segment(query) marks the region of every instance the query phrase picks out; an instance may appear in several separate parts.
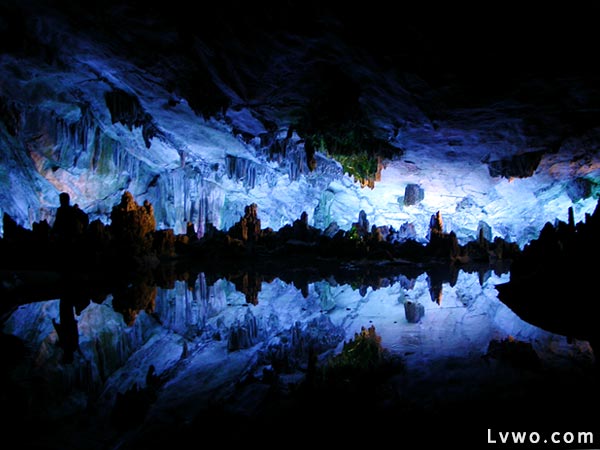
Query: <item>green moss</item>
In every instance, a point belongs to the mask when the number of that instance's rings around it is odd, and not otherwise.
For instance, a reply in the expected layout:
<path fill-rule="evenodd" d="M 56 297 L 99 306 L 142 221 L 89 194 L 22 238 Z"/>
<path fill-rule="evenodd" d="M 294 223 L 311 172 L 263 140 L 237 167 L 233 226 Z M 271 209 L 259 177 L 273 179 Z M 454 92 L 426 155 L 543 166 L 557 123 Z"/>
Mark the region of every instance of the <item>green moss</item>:
<path fill-rule="evenodd" d="M 349 229 L 347 233 L 347 237 L 351 240 L 359 240 L 360 238 L 357 227 L 353 224 L 351 228 Z"/>
<path fill-rule="evenodd" d="M 314 134 L 307 138 L 308 147 L 315 149 L 327 155 L 341 164 L 344 172 L 351 176 L 357 181 L 364 185 L 372 186 L 378 175 L 381 158 L 379 154 L 382 145 L 369 135 L 362 132 L 360 127 L 352 127 L 348 125 L 327 132 Z"/>
<path fill-rule="evenodd" d="M 373 131 L 375 127 L 363 109 L 361 98 L 364 94 L 361 83 L 338 65 L 322 64 L 315 67 L 314 80 L 318 80 L 310 97 L 293 128 L 305 140 L 306 162 L 311 171 L 317 163 L 313 152 L 320 151 L 327 154 L 341 163 L 345 172 L 363 184 L 372 187 L 378 178 L 381 161 L 401 154 L 402 150 L 391 146 L 386 139 L 376 136 Z"/>
<path fill-rule="evenodd" d="M 360 152 L 360 153 L 348 155 L 340 154 L 330 154 L 330 156 L 341 164 L 345 173 L 347 173 L 355 179 L 363 184 L 370 184 L 369 181 L 376 180 L 379 167 L 379 162 L 378 158 L 370 155 L 366 152 Z"/>
<path fill-rule="evenodd" d="M 329 360 L 328 364 L 324 368 L 324 379 L 335 380 L 378 370 L 384 361 L 385 351 L 381 345 L 381 337 L 377 335 L 374 325 L 366 329 L 363 326 L 360 333 L 355 333 L 354 339 L 344 343 L 342 352 Z"/>

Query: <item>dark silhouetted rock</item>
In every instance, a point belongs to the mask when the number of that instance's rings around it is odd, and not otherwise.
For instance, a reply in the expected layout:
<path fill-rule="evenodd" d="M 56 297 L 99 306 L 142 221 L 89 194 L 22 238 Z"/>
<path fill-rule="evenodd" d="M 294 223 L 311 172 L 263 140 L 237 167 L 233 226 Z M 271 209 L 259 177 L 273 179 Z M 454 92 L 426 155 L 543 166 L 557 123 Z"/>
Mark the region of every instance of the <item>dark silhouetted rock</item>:
<path fill-rule="evenodd" d="M 291 236 L 288 237 L 288 239 L 294 239 L 302 241 L 313 241 L 320 235 L 320 231 L 316 228 L 312 227 L 308 224 L 308 215 L 306 212 L 302 212 L 300 219 L 295 220 L 292 225 L 292 229 Z"/>
<path fill-rule="evenodd" d="M 512 156 L 510 158 L 494 161 L 488 163 L 489 173 L 491 177 L 498 177 L 500 176 L 508 179 L 513 178 L 526 178 L 532 176 L 537 168 L 542 158 L 543 152 L 530 152 Z"/>
<path fill-rule="evenodd" d="M 515 340 L 511 335 L 507 339 L 490 341 L 486 356 L 505 362 L 514 367 L 525 369 L 536 369 L 541 366 L 541 362 L 531 343 Z"/>
<path fill-rule="evenodd" d="M 162 257 L 175 257 L 175 246 L 176 238 L 174 233 L 172 229 L 165 229 L 163 230 L 158 230 L 153 232 L 152 237 L 153 249 L 157 256 Z M 183 236 L 183 237 L 187 238 L 187 236 Z"/>
<path fill-rule="evenodd" d="M 74 353 L 79 350 L 79 335 L 77 323 L 74 313 L 74 303 L 71 298 L 64 298 L 60 300 L 59 311 L 60 323 L 53 319 L 53 324 L 58 336 L 58 344 L 63 350 L 62 362 L 68 364 L 72 363 L 74 359 Z"/>
<path fill-rule="evenodd" d="M 57 210 L 55 220 L 52 229 L 53 234 L 64 243 L 71 243 L 77 238 L 81 236 L 86 232 L 89 222 L 88 216 L 76 205 L 70 206 L 70 197 L 68 193 L 63 192 L 59 195 L 60 201 L 60 205 Z"/>
<path fill-rule="evenodd" d="M 546 223 L 537 239 L 530 242 L 512 262 L 510 281 L 497 286 L 499 298 L 524 320 L 549 331 L 578 339 L 589 341 L 593 347 L 600 342 L 600 336 L 596 314 L 579 314 L 568 308 L 570 299 L 583 299 L 590 298 L 590 285 L 597 277 L 597 266 L 594 262 L 595 258 L 600 252 L 600 200 L 593 214 L 587 215 L 585 221 L 575 225 L 558 221 L 556 225 Z M 573 217 L 568 220 L 573 223 Z"/>
<path fill-rule="evenodd" d="M 460 247 L 456 235 L 453 231 L 449 233 L 444 233 L 443 228 L 443 220 L 440 211 L 430 217 L 428 236 L 429 241 L 426 248 L 429 256 L 448 258 L 455 258 L 460 255 Z"/>
<path fill-rule="evenodd" d="M 433 215 L 431 216 L 429 226 L 428 237 L 430 240 L 432 235 L 441 235 L 443 232 L 443 220 L 440 211 L 438 211 Z"/>
<path fill-rule="evenodd" d="M 113 309 L 123 315 L 124 322 L 129 326 L 133 325 L 139 313 L 143 310 L 150 314 L 154 311 L 156 302 L 157 288 L 150 280 L 141 279 L 125 287 L 116 289 L 113 294 Z"/>
<path fill-rule="evenodd" d="M 567 183 L 566 188 L 566 193 L 573 203 L 583 199 L 589 198 L 592 194 L 594 185 L 594 182 L 587 178 L 579 177 Z"/>
<path fill-rule="evenodd" d="M 159 130 L 153 122 L 152 117 L 144 111 L 137 97 L 120 89 L 115 89 L 105 93 L 105 100 L 107 107 L 110 111 L 112 123 L 120 123 L 126 126 L 131 130 L 134 128 L 142 127 L 142 134 L 146 147 L 150 147 L 152 138 L 159 134 Z"/>
<path fill-rule="evenodd" d="M 111 422 L 120 432 L 139 426 L 144 420 L 152 404 L 156 399 L 156 390 L 162 382 L 159 377 L 154 374 L 154 366 L 150 365 L 146 378 L 147 385 L 145 388 L 141 388 L 136 384 L 123 393 L 117 392 L 114 405 L 111 414 Z"/>
<path fill-rule="evenodd" d="M 245 207 L 244 216 L 235 224 L 229 229 L 228 234 L 232 237 L 240 240 L 244 242 L 256 242 L 260 236 L 261 230 L 261 222 L 257 215 L 258 206 L 254 203 Z"/>
<path fill-rule="evenodd" d="M 0 120 L 4 125 L 8 133 L 12 136 L 17 136 L 20 128 L 21 122 L 21 113 L 15 103 L 9 100 L 5 96 L 0 96 Z"/>
<path fill-rule="evenodd" d="M 337 222 L 331 222 L 323 232 L 324 235 L 331 238 L 335 235 L 340 231 L 340 228 Z"/>
<path fill-rule="evenodd" d="M 198 240 L 198 235 L 192 222 L 187 222 L 186 227 L 186 235 L 188 238 L 190 242 L 192 242 Z"/>
<path fill-rule="evenodd" d="M 490 226 L 484 221 L 479 221 L 477 232 L 478 240 L 479 242 L 483 242 L 484 240 L 490 242 L 492 241 L 492 230 Z"/>
<path fill-rule="evenodd" d="M 27 242 L 31 236 L 31 231 L 17 224 L 17 223 L 6 211 L 3 215 L 3 236 L 6 241 L 18 244 Z"/>
<path fill-rule="evenodd" d="M 156 224 L 152 205 L 146 200 L 142 207 L 136 203 L 133 196 L 130 192 L 127 191 L 122 195 L 121 202 L 112 209 L 110 230 L 120 253 L 123 253 L 129 256 L 141 256 L 150 254 L 152 247 L 152 234 L 155 230 Z"/>

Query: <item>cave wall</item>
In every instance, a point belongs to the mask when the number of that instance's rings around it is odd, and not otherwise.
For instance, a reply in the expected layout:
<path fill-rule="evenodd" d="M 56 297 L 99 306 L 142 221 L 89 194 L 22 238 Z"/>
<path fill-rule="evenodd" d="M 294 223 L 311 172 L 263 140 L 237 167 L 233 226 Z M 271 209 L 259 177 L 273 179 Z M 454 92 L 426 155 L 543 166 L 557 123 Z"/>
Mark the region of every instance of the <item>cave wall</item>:
<path fill-rule="evenodd" d="M 446 228 L 463 240 L 474 238 L 481 220 L 497 235 L 522 244 L 535 237 L 546 221 L 564 220 L 569 206 L 574 206 L 576 221 L 594 209 L 600 181 L 598 107 L 600 96 L 596 72 L 543 75 L 488 71 L 469 65 L 469 74 L 444 72 L 431 76 L 438 66 L 405 66 L 389 56 L 390 42 L 357 41 L 347 33 L 360 31 L 355 17 L 313 16 L 314 11 L 297 5 L 281 17 L 264 15 L 261 8 L 246 11 L 253 20 L 228 15 L 215 6 L 195 24 L 165 11 L 113 4 L 99 11 L 92 6 L 48 5 L 36 1 L 6 4 L 2 15 L 20 27 L 3 27 L 0 62 L 0 208 L 25 226 L 42 219 L 52 220 L 61 190 L 93 217 L 104 220 L 124 190 L 130 190 L 139 201 L 149 200 L 154 206 L 158 225 L 183 232 L 188 221 L 202 234 L 207 221 L 224 230 L 238 220 L 246 204 L 257 203 L 263 226 L 277 229 L 307 212 L 311 223 L 323 228 L 333 221 L 347 230 L 363 209 L 372 224 L 399 226 L 412 222 L 420 239 L 425 237 L 430 215 L 441 210 Z M 431 57 L 407 29 L 399 45 L 408 58 Z M 424 195 L 412 205 L 405 201 L 406 186 L 417 185 Z M 293 11 L 300 16 L 287 22 Z"/>

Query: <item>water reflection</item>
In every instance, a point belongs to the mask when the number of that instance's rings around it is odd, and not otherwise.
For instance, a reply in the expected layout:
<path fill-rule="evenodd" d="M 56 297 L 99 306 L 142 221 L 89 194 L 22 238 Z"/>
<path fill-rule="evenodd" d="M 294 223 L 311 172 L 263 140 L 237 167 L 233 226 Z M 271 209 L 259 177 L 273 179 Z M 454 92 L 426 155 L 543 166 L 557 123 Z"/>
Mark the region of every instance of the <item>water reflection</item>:
<path fill-rule="evenodd" d="M 470 385 L 474 376 L 494 377 L 497 362 L 485 356 L 491 341 L 510 337 L 531 344 L 545 368 L 576 364 L 579 368 L 590 364 L 592 353 L 586 342 L 572 342 L 523 322 L 498 299 L 495 284 L 508 281 L 508 274 L 486 270 L 485 274 L 412 268 L 416 273 L 395 273 L 389 268 L 363 270 L 350 266 L 345 277 L 331 275 L 323 279 L 307 273 L 292 280 L 249 272 L 223 276 L 189 272 L 182 276 L 147 277 L 117 288 L 101 302 L 63 295 L 60 299 L 21 304 L 5 321 L 2 332 L 22 338 L 31 353 L 10 376 L 10 383 L 20 386 L 22 397 L 14 401 L 30 405 L 24 417 L 42 420 L 61 419 L 94 406 L 96 423 L 111 423 L 118 417 L 117 432 L 129 428 L 121 422 L 130 417 L 133 425 L 165 421 L 170 411 L 177 411 L 178 420 L 191 420 L 209 405 L 226 404 L 235 411 L 252 414 L 273 395 L 273 386 L 288 391 L 303 383 L 310 365 L 321 364 L 341 350 L 343 343 L 364 327 L 374 326 L 384 348 L 402 360 L 402 397 L 413 402 L 433 394 L 424 392 L 413 380 L 439 380 L 440 374 L 453 379 L 454 387 Z M 32 380 L 54 395 L 36 397 Z M 125 404 L 140 407 L 132 413 Z"/>

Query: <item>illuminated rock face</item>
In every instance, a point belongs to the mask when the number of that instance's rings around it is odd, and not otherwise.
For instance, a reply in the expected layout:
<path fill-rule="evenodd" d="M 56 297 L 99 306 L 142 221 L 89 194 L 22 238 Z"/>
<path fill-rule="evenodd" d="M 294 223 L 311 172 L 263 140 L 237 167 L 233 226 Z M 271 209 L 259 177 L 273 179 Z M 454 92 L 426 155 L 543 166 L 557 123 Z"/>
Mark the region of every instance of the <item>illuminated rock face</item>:
<path fill-rule="evenodd" d="M 394 47 L 411 62 L 432 57 L 432 63 L 410 67 L 378 58 L 388 50 L 392 41 L 356 42 L 342 32 L 331 11 L 319 18 L 295 4 L 284 20 L 276 20 L 259 9 L 243 12 L 254 20 L 243 22 L 214 6 L 196 23 L 181 23 L 180 15 L 167 11 L 135 11 L 114 6 L 102 10 L 55 11 L 33 4 L 7 7 L 7 17 L 23 27 L 2 29 L 0 66 L 0 212 L 7 212 L 22 226 L 54 215 L 60 192 L 66 192 L 93 219 L 106 220 L 125 190 L 154 205 L 158 228 L 169 227 L 182 234 L 190 222 L 201 236 L 208 222 L 226 230 L 242 216 L 246 205 L 255 203 L 260 207 L 262 226 L 277 229 L 307 213 L 309 224 L 324 229 L 333 222 L 348 230 L 362 209 L 371 225 L 413 226 L 419 239 L 425 239 L 429 217 L 440 210 L 447 232 L 454 231 L 461 242 L 476 238 L 480 220 L 491 226 L 491 233 L 522 244 L 537 236 L 545 222 L 565 218 L 569 206 L 573 206 L 576 222 L 594 209 L 600 171 L 597 149 L 600 138 L 594 111 L 598 110 L 598 76 L 567 66 L 568 77 L 513 73 L 514 62 L 530 62 L 521 54 L 496 61 L 486 52 L 484 61 L 508 65 L 492 75 L 461 54 L 454 61 L 440 49 L 433 57 L 409 30 L 400 43 L 394 35 Z M 373 153 L 382 145 L 387 148 L 386 159 L 376 161 L 377 181 L 363 188 L 355 176 L 369 170 Z M 362 22 L 350 15 L 346 27 L 361 34 Z M 327 151 L 345 156 L 343 167 L 326 155 Z M 443 34 L 426 26 L 425 40 Z M 438 73 L 440 63 L 448 63 L 447 72 Z M 456 77 L 455 70 L 474 73 Z M 67 20 L 76 13 L 78 22 Z"/>

